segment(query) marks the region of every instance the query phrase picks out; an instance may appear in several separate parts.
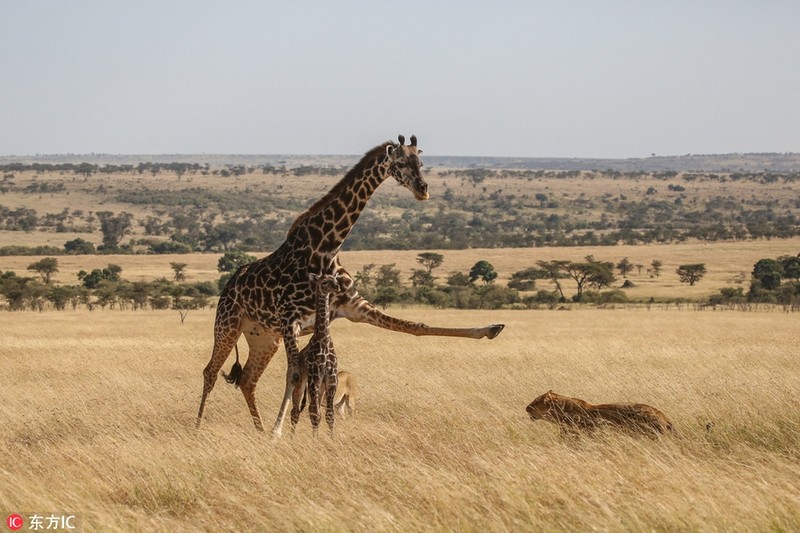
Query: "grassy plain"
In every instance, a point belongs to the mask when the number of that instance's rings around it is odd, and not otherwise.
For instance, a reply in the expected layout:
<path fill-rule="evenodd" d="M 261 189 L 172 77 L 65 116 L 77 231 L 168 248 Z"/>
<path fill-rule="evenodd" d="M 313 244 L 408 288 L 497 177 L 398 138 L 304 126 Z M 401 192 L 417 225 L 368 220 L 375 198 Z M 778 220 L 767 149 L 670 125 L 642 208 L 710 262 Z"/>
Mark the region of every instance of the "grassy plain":
<path fill-rule="evenodd" d="M 344 321 L 332 324 L 341 366 L 357 374 L 362 393 L 356 418 L 338 420 L 335 440 L 323 432 L 314 439 L 306 416 L 294 436 L 275 441 L 255 431 L 240 393 L 220 380 L 211 396 L 202 428 L 193 429 L 204 367 L 211 352 L 213 311 L 192 311 L 182 326 L 177 311 L 6 312 L 0 343 L 0 466 L 0 512 L 79 513 L 85 531 L 412 531 L 417 530 L 516 531 L 654 530 L 661 531 L 797 531 L 800 527 L 800 350 L 797 343 L 797 315 L 778 312 L 690 311 L 655 309 L 478 312 L 389 309 L 398 316 L 446 326 L 506 322 L 506 330 L 493 341 L 410 337 Z M 555 426 L 527 419 L 525 405 L 548 388 L 594 402 L 639 401 L 659 407 L 673 419 L 681 435 L 660 440 L 612 434 L 570 443 L 561 439 Z M 281 349 L 260 381 L 258 400 L 267 426 L 277 411 L 286 357 Z"/>

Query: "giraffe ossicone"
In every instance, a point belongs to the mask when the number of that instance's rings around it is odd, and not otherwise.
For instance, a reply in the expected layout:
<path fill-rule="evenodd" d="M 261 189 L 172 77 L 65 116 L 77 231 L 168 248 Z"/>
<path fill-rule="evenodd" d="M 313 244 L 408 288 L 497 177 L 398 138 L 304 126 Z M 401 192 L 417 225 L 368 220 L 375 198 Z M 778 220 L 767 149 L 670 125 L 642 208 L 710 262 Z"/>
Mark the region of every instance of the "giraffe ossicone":
<path fill-rule="evenodd" d="M 416 135 L 412 137 L 408 146 L 401 134 L 398 143 L 388 141 L 368 151 L 329 192 L 298 217 L 289 229 L 286 239 L 272 254 L 241 267 L 233 274 L 220 294 L 214 326 L 214 343 L 211 357 L 203 372 L 204 384 L 197 420 L 199 428 L 207 399 L 225 362 L 240 336 L 244 335 L 249 348 L 248 358 L 236 380 L 243 394 L 256 428 L 263 431 L 262 421 L 255 400 L 255 388 L 260 377 L 283 340 L 287 355 L 287 370 L 284 394 L 279 412 L 273 428 L 273 434 L 280 435 L 292 393 L 300 377 L 298 336 L 311 332 L 315 321 L 316 297 L 310 274 L 334 270 L 344 290 L 330 298 L 330 319 L 343 318 L 417 336 L 430 335 L 479 339 L 496 337 L 504 328 L 503 324 L 475 327 L 437 327 L 396 318 L 385 314 L 358 293 L 351 277 L 339 262 L 339 251 L 345 239 L 378 186 L 390 177 L 409 190 L 417 200 L 429 199 L 428 186 L 422 174 Z"/>

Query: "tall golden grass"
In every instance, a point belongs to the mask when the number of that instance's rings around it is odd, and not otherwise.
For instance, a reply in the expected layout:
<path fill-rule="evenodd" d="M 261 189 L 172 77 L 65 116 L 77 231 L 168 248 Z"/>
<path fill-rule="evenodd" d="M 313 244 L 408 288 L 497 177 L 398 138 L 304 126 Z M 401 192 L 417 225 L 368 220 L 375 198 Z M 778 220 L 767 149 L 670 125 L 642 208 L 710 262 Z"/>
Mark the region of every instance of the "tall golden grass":
<path fill-rule="evenodd" d="M 430 530 L 498 531 L 521 530 L 797 531 L 800 527 L 800 360 L 795 313 L 645 310 L 503 311 L 442 311 L 390 308 L 394 315 L 444 325 L 508 324 L 498 339 L 480 341 L 406 336 L 340 320 L 331 326 L 341 365 L 358 376 L 361 392 L 358 417 L 337 420 L 336 436 L 313 435 L 306 415 L 294 435 L 275 440 L 255 431 L 240 392 L 220 380 L 211 395 L 201 429 L 193 428 L 202 385 L 201 372 L 211 353 L 213 311 L 192 311 L 183 325 L 177 312 L 90 312 L 6 313 L 0 338 L 0 441 L 0 512 L 79 513 L 85 531 L 205 531 L 234 530 L 397 531 Z M 655 440 L 611 433 L 576 441 L 562 441 L 555 426 L 529 420 L 523 408 L 537 395 L 549 389 L 595 402 L 634 401 L 655 405 L 673 419 L 681 436 Z M 261 380 L 257 395 L 265 425 L 270 425 L 279 405 L 286 355 L 280 350 Z"/>

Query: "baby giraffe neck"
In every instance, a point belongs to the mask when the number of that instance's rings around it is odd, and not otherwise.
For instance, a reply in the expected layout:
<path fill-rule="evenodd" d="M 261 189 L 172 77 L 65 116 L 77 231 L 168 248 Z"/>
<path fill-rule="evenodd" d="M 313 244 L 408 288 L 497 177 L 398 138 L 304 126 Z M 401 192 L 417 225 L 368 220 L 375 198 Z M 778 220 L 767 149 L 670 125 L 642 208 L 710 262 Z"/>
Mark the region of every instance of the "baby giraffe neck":
<path fill-rule="evenodd" d="M 321 337 L 327 335 L 329 324 L 329 294 L 318 290 L 317 298 L 316 313 L 314 336 Z"/>

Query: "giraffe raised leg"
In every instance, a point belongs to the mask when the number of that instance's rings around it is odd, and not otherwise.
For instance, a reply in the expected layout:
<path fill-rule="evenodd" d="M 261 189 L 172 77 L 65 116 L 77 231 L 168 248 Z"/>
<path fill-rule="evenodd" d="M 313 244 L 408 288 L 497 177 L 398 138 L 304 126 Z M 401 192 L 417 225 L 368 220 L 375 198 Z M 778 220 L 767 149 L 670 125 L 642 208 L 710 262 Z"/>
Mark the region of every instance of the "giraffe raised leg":
<path fill-rule="evenodd" d="M 420 336 L 445 336 L 478 339 L 484 338 L 493 339 L 504 329 L 505 324 L 494 324 L 482 327 L 464 328 L 436 327 L 417 322 L 413 322 L 393 317 L 385 314 L 372 304 L 362 297 L 357 297 L 345 303 L 338 308 L 340 315 L 347 318 L 351 321 L 367 323 L 385 329 Z"/>

